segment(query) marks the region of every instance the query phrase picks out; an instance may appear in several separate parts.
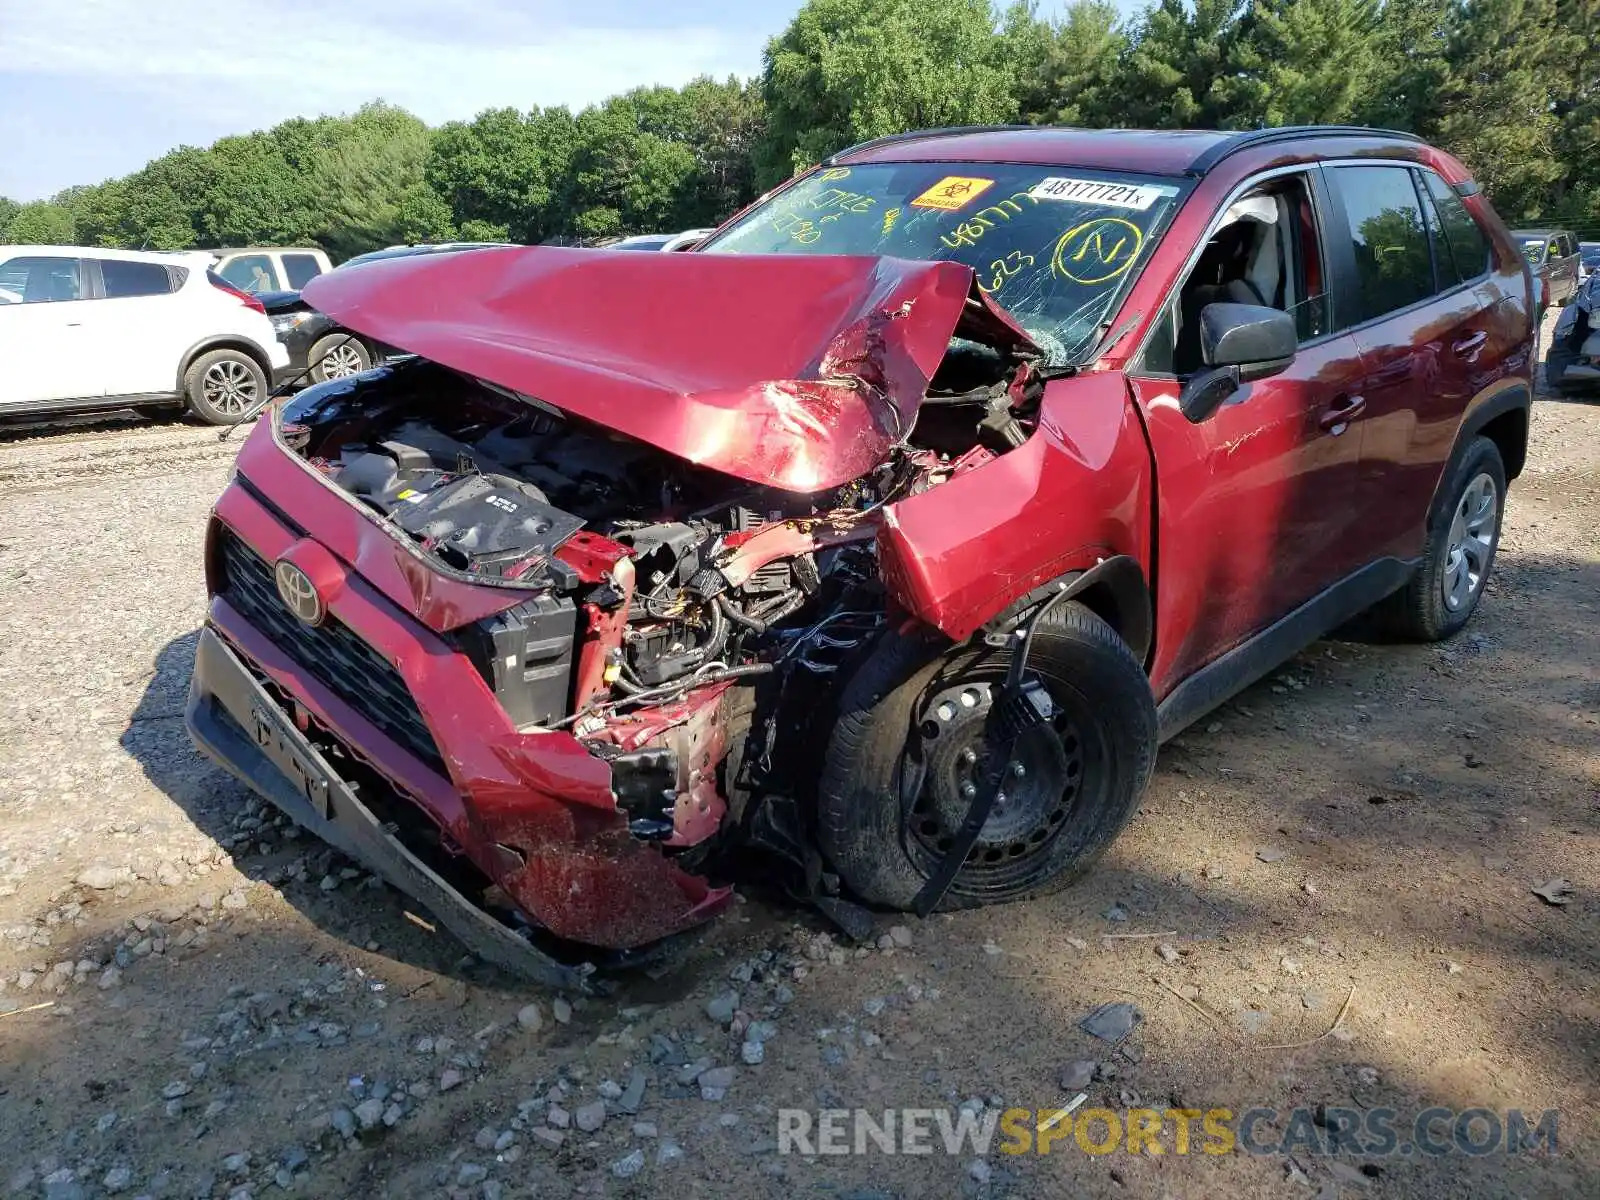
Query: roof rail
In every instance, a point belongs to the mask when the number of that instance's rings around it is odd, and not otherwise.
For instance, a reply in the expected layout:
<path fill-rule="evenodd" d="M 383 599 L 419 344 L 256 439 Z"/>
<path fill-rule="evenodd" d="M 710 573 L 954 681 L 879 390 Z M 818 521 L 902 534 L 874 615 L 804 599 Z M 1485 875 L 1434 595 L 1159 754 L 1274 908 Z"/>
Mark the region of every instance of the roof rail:
<path fill-rule="evenodd" d="M 1343 137 L 1363 136 L 1399 139 L 1422 144 L 1424 140 L 1413 133 L 1381 128 L 1358 126 L 1337 126 L 1301 125 L 1266 128 L 1238 132 L 1226 137 L 1200 154 L 1186 170 L 1186 175 L 1199 176 L 1214 168 L 1221 160 L 1245 149 L 1282 140 L 1312 136 Z"/>
<path fill-rule="evenodd" d="M 836 164 L 840 159 L 867 149 L 885 146 L 913 140 L 960 136 L 965 134 L 1019 131 L 1064 127 L 1011 124 L 1007 125 L 980 125 L 943 127 L 902 132 L 860 142 L 834 153 L 825 160 L 822 165 L 829 166 Z"/>

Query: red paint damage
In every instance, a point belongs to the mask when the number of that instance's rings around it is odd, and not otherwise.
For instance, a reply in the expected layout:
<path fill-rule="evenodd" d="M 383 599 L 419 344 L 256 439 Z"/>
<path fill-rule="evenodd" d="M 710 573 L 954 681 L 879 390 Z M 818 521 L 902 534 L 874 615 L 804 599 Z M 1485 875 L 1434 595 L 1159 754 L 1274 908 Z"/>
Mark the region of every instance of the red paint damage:
<path fill-rule="evenodd" d="M 663 254 L 533 247 L 401 258 L 317 277 L 304 289 L 305 300 L 351 329 L 610 427 L 688 460 L 754 482 L 806 493 L 843 484 L 870 470 L 911 428 L 930 379 L 956 330 L 1017 348 L 1029 346 L 1026 335 L 974 287 L 972 270 L 962 264 L 854 257 Z"/>

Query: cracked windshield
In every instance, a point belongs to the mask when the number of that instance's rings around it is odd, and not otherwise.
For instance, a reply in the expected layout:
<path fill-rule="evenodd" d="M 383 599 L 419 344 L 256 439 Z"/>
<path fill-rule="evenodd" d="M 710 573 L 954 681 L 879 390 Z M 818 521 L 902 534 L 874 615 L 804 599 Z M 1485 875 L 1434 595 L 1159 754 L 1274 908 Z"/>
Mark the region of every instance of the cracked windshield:
<path fill-rule="evenodd" d="M 818 172 L 758 208 L 705 249 L 709 252 L 843 254 L 958 261 L 974 268 L 980 288 L 1014 316 L 1057 367 L 1082 362 L 1099 339 L 1118 302 L 1147 259 L 1185 189 L 1171 179 L 1039 166 L 918 162 L 829 168 Z"/>

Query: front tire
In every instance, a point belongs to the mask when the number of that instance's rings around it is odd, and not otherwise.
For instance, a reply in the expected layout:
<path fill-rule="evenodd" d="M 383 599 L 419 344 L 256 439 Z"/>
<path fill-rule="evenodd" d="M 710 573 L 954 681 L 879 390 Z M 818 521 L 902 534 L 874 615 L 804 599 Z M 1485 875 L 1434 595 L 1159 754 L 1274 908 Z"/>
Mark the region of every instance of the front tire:
<path fill-rule="evenodd" d="M 311 377 L 318 384 L 332 379 L 346 378 L 371 369 L 371 356 L 364 344 L 352 335 L 337 332 L 319 339 L 310 350 Z"/>
<path fill-rule="evenodd" d="M 894 637 L 868 660 L 846 688 L 818 787 L 818 838 L 825 857 L 852 892 L 869 903 L 907 910 L 958 830 L 971 797 L 966 788 L 989 752 L 982 735 L 985 713 L 1010 661 L 1010 650 L 966 647 L 941 652 L 924 639 Z M 1058 890 L 1086 872 L 1133 816 L 1153 768 L 1158 733 L 1153 699 L 1142 667 L 1116 633 L 1094 613 L 1074 601 L 1046 613 L 1035 635 L 1028 671 L 1045 683 L 1057 708 L 1056 721 L 1015 746 L 999 802 L 939 908 L 946 910 L 1031 898 Z"/>
<path fill-rule="evenodd" d="M 264 369 L 252 358 L 240 350 L 220 349 L 199 355 L 184 374 L 185 392 L 190 410 L 203 421 L 215 425 L 233 425 L 254 418 L 268 399 L 268 382 Z"/>
<path fill-rule="evenodd" d="M 1413 641 L 1440 641 L 1455 635 L 1474 614 L 1491 570 L 1500 535 L 1506 491 L 1504 462 L 1495 443 L 1484 436 L 1475 437 L 1440 489 L 1436 508 L 1430 519 L 1428 541 L 1423 563 L 1408 585 L 1379 606 L 1376 613 L 1389 633 Z"/>

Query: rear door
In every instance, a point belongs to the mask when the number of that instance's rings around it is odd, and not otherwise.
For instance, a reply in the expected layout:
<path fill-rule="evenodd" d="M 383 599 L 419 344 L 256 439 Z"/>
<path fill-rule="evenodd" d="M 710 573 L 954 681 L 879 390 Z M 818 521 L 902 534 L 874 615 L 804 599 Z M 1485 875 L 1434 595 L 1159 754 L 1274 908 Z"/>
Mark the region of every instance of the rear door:
<path fill-rule="evenodd" d="M 281 263 L 285 278 L 284 285 L 289 290 L 299 291 L 312 279 L 322 273 L 322 265 L 316 255 L 300 252 L 286 252 L 281 255 Z"/>
<path fill-rule="evenodd" d="M 1363 494 L 1372 497 L 1355 532 L 1376 556 L 1412 559 L 1421 554 L 1428 508 L 1468 399 L 1490 381 L 1502 340 L 1495 313 L 1500 294 L 1489 273 L 1489 242 L 1459 199 L 1434 172 L 1400 163 L 1328 166 L 1330 189 L 1340 212 L 1334 258 L 1336 289 L 1346 300 L 1340 307 L 1365 362 L 1362 462 Z"/>
<path fill-rule="evenodd" d="M 99 376 L 85 336 L 84 313 L 91 302 L 85 299 L 79 260 L 75 256 L 34 254 L 0 259 L 0 409 L 33 407 L 43 403 L 100 395 Z"/>
<path fill-rule="evenodd" d="M 1327 287 L 1326 201 L 1317 169 L 1271 174 L 1235 193 L 1214 222 L 1204 246 L 1128 374 L 1146 419 L 1157 468 L 1158 505 L 1157 656 L 1151 672 L 1157 696 L 1364 564 L 1366 547 L 1347 536 L 1354 515 L 1370 502 L 1359 494 L 1361 353 L 1348 333 L 1338 333 Z M 1182 310 L 1243 282 L 1258 299 L 1295 315 L 1301 345 L 1293 363 L 1279 375 L 1246 384 L 1209 419 L 1192 425 L 1177 408 L 1178 392 L 1194 365 L 1185 358 L 1186 327 L 1199 314 Z M 1256 231 L 1256 247 L 1277 243 L 1277 269 L 1263 268 L 1258 252 L 1230 267 L 1230 217 L 1264 198 L 1277 210 L 1271 231 Z"/>
<path fill-rule="evenodd" d="M 84 260 L 94 283 L 96 298 L 85 303 L 87 339 L 101 365 L 101 390 L 107 396 L 142 395 L 174 392 L 177 385 L 177 369 L 181 356 L 194 339 L 193 321 L 183 319 L 184 306 L 176 294 L 187 276 L 188 268 L 151 261 L 97 258 Z"/>

